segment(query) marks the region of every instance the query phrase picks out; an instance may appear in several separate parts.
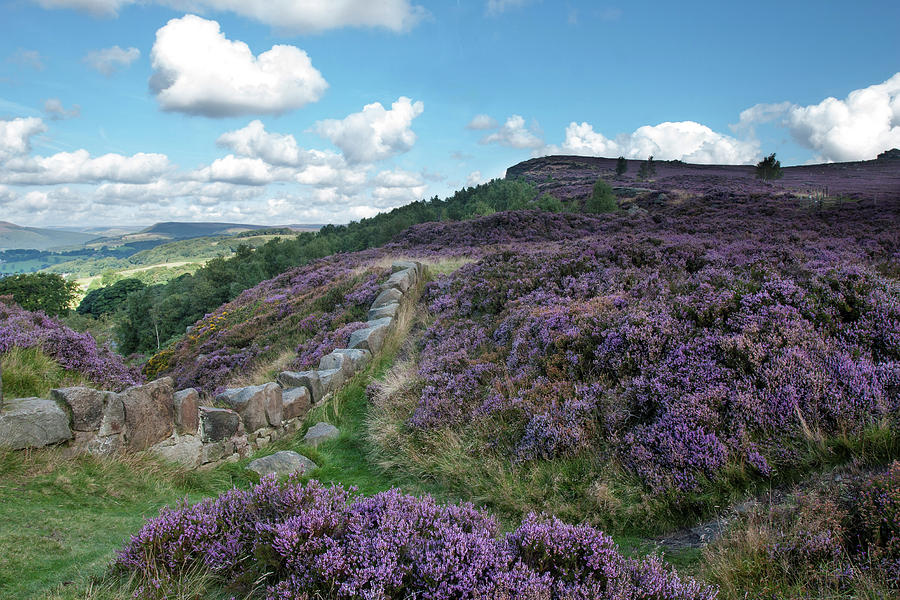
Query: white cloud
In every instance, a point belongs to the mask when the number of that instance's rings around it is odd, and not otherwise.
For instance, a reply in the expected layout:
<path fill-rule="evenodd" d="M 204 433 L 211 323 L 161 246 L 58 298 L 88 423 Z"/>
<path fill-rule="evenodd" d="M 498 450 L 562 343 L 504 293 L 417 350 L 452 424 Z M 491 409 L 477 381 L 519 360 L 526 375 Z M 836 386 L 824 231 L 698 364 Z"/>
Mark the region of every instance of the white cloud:
<path fill-rule="evenodd" d="M 61 120 L 78 117 L 82 113 L 79 105 L 73 105 L 71 109 L 67 110 L 64 107 L 61 101 L 57 98 L 50 98 L 45 101 L 43 111 L 52 120 Z"/>
<path fill-rule="evenodd" d="M 492 16 L 496 16 L 504 12 L 509 9 L 521 7 L 533 0 L 488 0 L 486 6 L 486 13 Z"/>
<path fill-rule="evenodd" d="M 6 186 L 0 185 L 0 206 L 4 206 L 11 203 L 15 200 L 16 196 L 11 189 L 7 188 Z"/>
<path fill-rule="evenodd" d="M 900 72 L 884 82 L 850 92 L 844 100 L 829 97 L 815 105 L 801 106 L 787 102 L 776 104 L 758 104 L 742 112 L 736 128 L 751 128 L 755 124 L 775 121 L 781 126 L 787 128 L 798 143 L 819 153 L 818 160 L 833 161 L 849 161 L 873 159 L 881 152 L 892 147 L 900 147 Z"/>
<path fill-rule="evenodd" d="M 295 46 L 277 45 L 255 57 L 245 42 L 228 40 L 220 30 L 219 23 L 191 15 L 171 20 L 157 32 L 151 56 L 154 73 L 149 83 L 163 110 L 213 117 L 222 117 L 246 114 L 280 114 L 319 100 L 329 86 L 320 72 L 314 68 L 308 55 Z"/>
<path fill-rule="evenodd" d="M 518 115 L 511 115 L 499 130 L 484 137 L 480 142 L 482 144 L 497 144 L 513 148 L 522 149 L 534 149 L 539 148 L 545 144 L 536 125 L 533 124 L 530 128 L 526 128 L 525 119 Z"/>
<path fill-rule="evenodd" d="M 484 177 L 481 171 L 477 170 L 470 173 L 467 177 L 465 184 L 466 187 L 476 186 L 484 182 Z"/>
<path fill-rule="evenodd" d="M 41 118 L 29 117 L 27 118 L 17 118 L 10 120 L 0 120 L 0 161 L 30 152 L 30 138 L 35 135 L 46 131 L 46 127 Z"/>
<path fill-rule="evenodd" d="M 121 69 L 127 68 L 140 57 L 141 53 L 137 48 L 131 47 L 124 49 L 116 45 L 111 47 L 98 50 L 93 50 L 88 52 L 83 59 L 83 62 L 91 68 L 108 77 Z"/>
<path fill-rule="evenodd" d="M 108 181 L 131 182 L 144 182 L 152 180 L 167 172 L 172 168 L 166 156 L 161 154 L 138 153 L 129 157 L 111 153 L 94 158 L 84 149 L 73 152 L 63 152 L 47 157 L 15 157 L 6 162 L 0 176 L 0 181 L 22 185 L 44 185 L 64 183 L 82 183 Z"/>
<path fill-rule="evenodd" d="M 653 126 L 644 126 L 629 134 L 621 134 L 612 140 L 597 132 L 587 123 L 572 123 L 567 127 L 565 140 L 561 146 L 550 146 L 544 149 L 543 154 L 569 154 L 613 157 L 621 155 L 630 158 L 645 158 L 651 155 L 658 159 L 667 160 L 675 159 L 702 164 L 748 164 L 756 161 L 759 154 L 759 144 L 754 140 L 746 141 L 718 133 L 703 125 L 692 121 L 666 122 Z"/>
<path fill-rule="evenodd" d="M 310 33 L 345 27 L 379 27 L 399 32 L 409 30 L 424 18 L 427 13 L 421 6 L 411 4 L 410 0 L 330 0 L 326 2 L 321 0 L 195 0 L 187 3 L 174 0 L 156 0 L 152 3 L 167 5 L 183 11 L 186 3 L 192 10 L 203 10 L 230 12 L 267 24 L 278 29 L 296 33 Z M 44 8 L 69 8 L 99 16 L 116 16 L 123 6 L 134 4 L 139 0 L 34 0 Z M 144 0 L 148 3 L 154 0 Z"/>
<path fill-rule="evenodd" d="M 484 114 L 478 114 L 467 124 L 466 128 L 470 130 L 487 130 L 494 129 L 498 127 L 497 121 L 488 115 Z"/>
<path fill-rule="evenodd" d="M 301 163 L 302 152 L 293 136 L 288 134 L 268 133 L 260 120 L 254 120 L 241 129 L 224 133 L 217 139 L 216 144 L 222 147 L 229 148 L 239 155 L 256 158 L 260 158 L 273 165 L 291 165 L 296 166 Z"/>
<path fill-rule="evenodd" d="M 387 110 L 378 102 L 366 105 L 361 112 L 351 114 L 342 120 L 329 119 L 316 123 L 315 131 L 341 149 L 347 161 L 352 164 L 376 162 L 409 151 L 416 142 L 416 135 L 411 128 L 412 121 L 424 112 L 424 106 L 421 101 L 413 102 L 408 97 L 401 97 Z"/>
<path fill-rule="evenodd" d="M 207 167 L 196 172 L 195 176 L 199 179 L 204 181 L 234 183 L 244 185 L 259 186 L 271 183 L 280 178 L 278 173 L 264 161 L 258 158 L 237 157 L 232 154 L 214 161 Z"/>
<path fill-rule="evenodd" d="M 372 201 L 375 206 L 381 208 L 391 208 L 422 199 L 427 187 L 418 174 L 398 169 L 388 171 L 381 171 L 373 179 Z"/>

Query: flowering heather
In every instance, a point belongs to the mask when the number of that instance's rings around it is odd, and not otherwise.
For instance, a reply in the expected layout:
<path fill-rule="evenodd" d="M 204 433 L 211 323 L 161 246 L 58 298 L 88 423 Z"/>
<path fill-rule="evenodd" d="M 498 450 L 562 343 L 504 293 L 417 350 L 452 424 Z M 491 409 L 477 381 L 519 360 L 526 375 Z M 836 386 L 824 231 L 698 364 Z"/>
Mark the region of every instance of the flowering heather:
<path fill-rule="evenodd" d="M 425 296 L 435 320 L 420 340 L 419 403 L 409 423 L 413 428 L 467 427 L 476 420 L 496 422 L 504 431 L 487 443 L 521 462 L 591 452 L 614 457 L 653 491 L 695 491 L 738 466 L 760 478 L 803 465 L 799 448 L 811 437 L 861 434 L 869 426 L 897 426 L 900 418 L 900 307 L 898 206 L 862 202 L 823 212 L 808 211 L 792 199 L 739 194 L 734 191 L 659 205 L 652 214 L 620 214 L 604 218 L 524 212 L 499 214 L 463 224 L 436 224 L 411 228 L 396 243 L 473 244 L 482 235 L 481 259 L 430 285 Z"/>
<path fill-rule="evenodd" d="M 321 356 L 346 345 L 352 332 L 364 326 L 367 311 L 387 273 L 384 268 L 367 266 L 374 254 L 370 252 L 336 256 L 294 269 L 245 291 L 238 297 L 205 317 L 175 347 L 154 356 L 146 370 L 174 376 L 177 388 L 194 387 L 209 394 L 219 393 L 235 377 L 245 374 L 259 362 L 286 350 L 295 350 L 299 356 L 290 366 L 299 369 L 314 367 Z"/>
<path fill-rule="evenodd" d="M 91 334 L 77 332 L 39 311 L 33 312 L 22 309 L 17 304 L 0 299 L 0 354 L 14 347 L 25 348 L 39 348 L 46 354 L 58 362 L 64 369 L 78 372 L 98 386 L 117 391 L 144 382 L 139 372 L 125 365 L 121 357 L 105 345 L 99 347 Z"/>
<path fill-rule="evenodd" d="M 143 584 L 137 595 L 163 598 L 167 589 L 181 576 L 198 568 L 207 569 L 221 582 L 239 589 L 263 584 L 267 600 L 292 600 L 302 598 L 435 599 L 502 598 L 515 599 L 714 599 L 716 590 L 677 575 L 656 558 L 630 559 L 623 556 L 609 537 L 589 526 L 569 526 L 555 519 L 531 515 L 512 533 L 500 537 L 498 523 L 469 504 L 439 506 L 430 497 L 416 498 L 393 490 L 362 498 L 339 486 L 326 487 L 313 480 L 305 486 L 292 479 L 282 485 L 266 477 L 260 484 L 247 491 L 235 490 L 195 505 L 163 510 L 158 517 L 149 521 L 118 555 L 117 567 L 138 574 Z"/>

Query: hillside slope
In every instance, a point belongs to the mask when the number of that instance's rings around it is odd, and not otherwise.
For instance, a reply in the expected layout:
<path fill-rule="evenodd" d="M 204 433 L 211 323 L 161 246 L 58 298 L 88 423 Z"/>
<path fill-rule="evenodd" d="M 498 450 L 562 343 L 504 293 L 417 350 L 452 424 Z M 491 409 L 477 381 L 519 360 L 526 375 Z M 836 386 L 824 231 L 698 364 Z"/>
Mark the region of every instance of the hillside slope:
<path fill-rule="evenodd" d="M 19 249 L 34 249 L 43 250 L 83 244 L 96 238 L 94 234 L 72 231 L 67 231 L 52 229 L 43 229 L 32 227 L 25 227 L 0 220 L 0 250 Z"/>

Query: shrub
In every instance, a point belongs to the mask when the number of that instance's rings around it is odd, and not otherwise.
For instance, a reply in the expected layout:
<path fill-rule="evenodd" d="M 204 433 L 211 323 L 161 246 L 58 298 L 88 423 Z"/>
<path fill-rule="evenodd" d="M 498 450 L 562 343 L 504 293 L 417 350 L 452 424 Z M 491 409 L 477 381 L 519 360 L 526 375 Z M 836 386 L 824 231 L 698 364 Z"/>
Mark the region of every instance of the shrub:
<path fill-rule="evenodd" d="M 653 160 L 653 156 L 651 154 L 645 162 L 641 163 L 640 170 L 639 168 L 638 178 L 642 180 L 646 180 L 650 179 L 655 176 L 656 172 L 655 164 Z"/>
<path fill-rule="evenodd" d="M 66 313 L 76 296 L 79 288 L 76 283 L 65 280 L 61 275 L 48 273 L 34 273 L 7 276 L 0 279 L 0 296 L 11 295 L 14 301 L 27 310 L 40 311 L 52 316 L 56 316 Z"/>
<path fill-rule="evenodd" d="M 620 176 L 626 173 L 628 169 L 628 164 L 626 159 L 622 156 L 617 158 L 616 169 L 616 175 Z"/>
<path fill-rule="evenodd" d="M 591 213 L 607 213 L 615 211 L 618 207 L 615 195 L 610 185 L 601 178 L 596 181 L 593 187 L 592 194 L 585 204 L 585 211 Z"/>
<path fill-rule="evenodd" d="M 280 485 L 270 476 L 248 491 L 234 490 L 192 506 L 164 509 L 157 518 L 150 520 L 119 554 L 116 563 L 119 570 L 135 573 L 143 584 L 136 596 L 163 597 L 184 576 L 199 569 L 209 570 L 218 583 L 245 589 L 262 582 L 269 600 L 305 598 L 440 599 L 512 598 L 535 599 L 589 599 L 605 597 L 654 600 L 713 600 L 716 590 L 677 575 L 656 558 L 634 559 L 623 557 L 610 537 L 588 526 L 571 526 L 551 518 L 529 516 L 515 531 L 501 538 L 496 520 L 469 504 L 439 506 L 429 496 L 419 499 L 393 490 L 362 498 L 339 486 L 327 487 L 313 480 L 304 486 L 293 479 Z"/>
<path fill-rule="evenodd" d="M 755 171 L 756 177 L 767 181 L 773 179 L 779 179 L 783 177 L 783 171 L 780 162 L 776 158 L 776 154 L 772 152 L 772 154 L 762 159 L 755 167 Z"/>

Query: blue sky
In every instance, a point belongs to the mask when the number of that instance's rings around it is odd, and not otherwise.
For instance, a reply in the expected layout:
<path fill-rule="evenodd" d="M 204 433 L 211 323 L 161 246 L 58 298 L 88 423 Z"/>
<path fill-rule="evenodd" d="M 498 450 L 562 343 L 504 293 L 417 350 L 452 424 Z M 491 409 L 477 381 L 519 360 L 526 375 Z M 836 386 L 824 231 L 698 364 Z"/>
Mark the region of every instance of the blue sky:
<path fill-rule="evenodd" d="M 222 220 L 269 224 L 343 222 L 502 175 L 508 166 L 531 157 L 556 153 L 681 159 L 690 162 L 751 163 L 774 150 L 785 164 L 869 159 L 900 141 L 900 4 L 887 2 L 828 3 L 816 2 L 699 3 L 508 0 L 417 1 L 413 0 L 143 0 L 0 0 L 0 219 L 27 225 L 149 224 L 161 220 Z"/>

